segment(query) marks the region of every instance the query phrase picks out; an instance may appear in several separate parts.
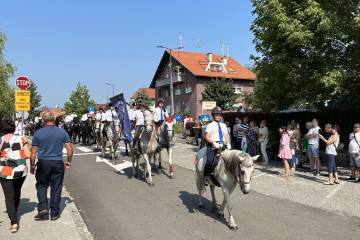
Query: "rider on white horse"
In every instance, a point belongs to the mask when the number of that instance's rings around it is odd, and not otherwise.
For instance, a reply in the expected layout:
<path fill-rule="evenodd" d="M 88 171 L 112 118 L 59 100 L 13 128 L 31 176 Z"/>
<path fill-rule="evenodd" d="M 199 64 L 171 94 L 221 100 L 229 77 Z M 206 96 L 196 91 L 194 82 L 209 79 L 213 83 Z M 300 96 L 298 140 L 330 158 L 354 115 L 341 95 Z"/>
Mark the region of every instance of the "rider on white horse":
<path fill-rule="evenodd" d="M 160 97 L 157 101 L 158 107 L 155 108 L 154 113 L 154 122 L 156 126 L 156 132 L 158 136 L 160 133 L 160 127 L 164 121 L 165 119 L 165 118 L 169 117 L 167 111 L 166 113 L 166 109 L 164 107 L 164 100 L 161 98 Z"/>
<path fill-rule="evenodd" d="M 86 122 L 88 120 L 89 116 L 88 117 L 89 111 L 87 111 L 84 115 L 83 113 L 81 120 L 82 122 Z"/>
<path fill-rule="evenodd" d="M 211 112 L 214 121 L 209 124 L 206 128 L 205 133 L 205 137 L 207 144 L 208 147 L 212 147 L 213 149 L 216 153 L 222 150 L 222 148 L 226 146 L 227 149 L 231 149 L 230 139 L 229 136 L 228 132 L 227 127 L 224 123 L 221 122 L 222 118 L 223 110 L 219 107 L 214 107 Z M 203 180 L 204 178 L 204 184 L 207 185 L 207 174 L 209 174 L 208 170 L 210 169 L 205 168 L 204 171 Z M 208 161 L 210 160 L 212 164 L 213 159 L 208 159 Z M 210 162 L 209 165 L 211 165 Z"/>
<path fill-rule="evenodd" d="M 148 107 L 146 102 L 142 102 L 141 104 L 140 102 L 140 109 L 136 110 L 133 115 L 131 120 L 134 120 L 135 122 L 135 132 L 133 142 L 133 149 L 136 153 L 137 149 L 137 147 L 140 136 L 144 125 L 144 113 Z"/>
<path fill-rule="evenodd" d="M 100 131 L 100 137 L 102 140 L 103 136 L 102 132 L 103 126 L 104 122 L 105 124 L 106 119 L 105 112 L 104 114 L 103 108 L 99 108 L 99 112 L 96 115 L 96 119 L 100 121 L 101 122 Z"/>

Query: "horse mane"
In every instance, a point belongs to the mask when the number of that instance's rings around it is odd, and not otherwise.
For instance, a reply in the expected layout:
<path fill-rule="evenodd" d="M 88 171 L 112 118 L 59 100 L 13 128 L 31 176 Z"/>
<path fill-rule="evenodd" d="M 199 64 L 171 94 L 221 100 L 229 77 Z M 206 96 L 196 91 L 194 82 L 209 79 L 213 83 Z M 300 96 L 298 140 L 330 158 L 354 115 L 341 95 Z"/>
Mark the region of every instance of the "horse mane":
<path fill-rule="evenodd" d="M 222 153 L 222 157 L 224 161 L 227 168 L 228 169 L 236 169 L 236 168 L 238 164 L 238 158 L 240 157 L 244 159 L 242 162 L 242 165 L 248 167 L 252 166 L 253 164 L 253 160 L 248 154 L 238 150 L 226 150 Z"/>

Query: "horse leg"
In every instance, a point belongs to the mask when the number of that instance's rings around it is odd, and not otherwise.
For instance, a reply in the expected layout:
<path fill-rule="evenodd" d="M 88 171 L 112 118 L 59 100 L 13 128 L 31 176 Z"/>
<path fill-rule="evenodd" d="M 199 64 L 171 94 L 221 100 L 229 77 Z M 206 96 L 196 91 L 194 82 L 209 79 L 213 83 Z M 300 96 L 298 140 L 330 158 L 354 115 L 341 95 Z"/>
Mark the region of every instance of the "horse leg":
<path fill-rule="evenodd" d="M 125 155 L 128 156 L 128 145 L 129 144 L 125 143 L 126 151 L 125 150 Z"/>
<path fill-rule="evenodd" d="M 214 191 L 215 190 L 215 186 L 211 184 L 210 185 L 210 189 L 212 197 L 212 208 L 213 212 L 218 212 L 218 208 L 216 199 Z"/>
<path fill-rule="evenodd" d="M 195 166 L 196 170 L 196 184 L 199 195 L 198 196 L 198 207 L 200 208 L 204 208 L 204 206 L 202 200 L 202 194 L 205 190 L 205 186 L 204 188 L 202 177 L 197 167 L 197 163 Z"/>
<path fill-rule="evenodd" d="M 167 151 L 168 151 L 169 168 L 170 175 L 170 179 L 174 179 L 174 177 L 175 179 L 173 170 L 172 155 L 172 147 L 169 147 Z"/>
<path fill-rule="evenodd" d="M 149 158 L 148 154 L 144 154 L 143 156 L 145 160 L 146 164 L 146 167 L 144 169 L 144 178 L 146 182 L 146 169 L 147 169 L 149 176 L 149 184 L 152 188 L 154 185 L 152 178 L 151 167 L 149 160 Z"/>
<path fill-rule="evenodd" d="M 224 213 L 223 212 L 226 204 L 227 209 L 229 213 L 229 223 L 228 225 L 231 230 L 238 230 L 238 226 L 237 226 L 231 213 L 231 211 L 233 207 L 233 205 L 230 199 L 230 196 L 231 194 L 234 190 L 236 186 L 236 185 L 231 189 L 229 191 L 229 189 L 223 186 L 222 187 L 223 191 L 224 199 L 219 212 L 218 215 L 219 218 L 224 217 Z"/>

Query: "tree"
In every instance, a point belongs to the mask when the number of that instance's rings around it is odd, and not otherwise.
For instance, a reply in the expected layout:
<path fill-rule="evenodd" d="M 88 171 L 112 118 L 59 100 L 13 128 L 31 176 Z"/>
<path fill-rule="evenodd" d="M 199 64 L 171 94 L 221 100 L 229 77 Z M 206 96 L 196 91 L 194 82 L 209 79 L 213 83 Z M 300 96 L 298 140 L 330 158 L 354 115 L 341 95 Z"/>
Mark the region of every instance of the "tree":
<path fill-rule="evenodd" d="M 217 78 L 213 79 L 204 85 L 205 89 L 201 94 L 202 94 L 202 101 L 216 101 L 217 106 L 221 107 L 225 110 L 227 110 L 231 109 L 236 102 L 234 101 L 241 95 L 239 94 L 235 94 L 234 92 L 234 88 L 232 80 L 226 80 L 225 78 L 219 79 L 220 78 Z"/>
<path fill-rule="evenodd" d="M 39 112 L 35 110 L 41 105 L 42 96 L 37 92 L 37 86 L 35 82 L 33 81 L 31 81 L 31 84 L 29 88 L 30 92 L 30 110 L 29 115 L 32 119 L 36 117 L 38 113 Z"/>
<path fill-rule="evenodd" d="M 64 106 L 66 114 L 68 114 L 72 112 L 76 112 L 78 114 L 83 114 L 87 112 L 88 106 L 95 106 L 95 101 L 91 99 L 90 98 L 89 91 L 85 85 L 81 85 L 80 81 L 79 83 L 78 81 L 76 88 L 71 94 L 69 100 L 70 101 L 65 102 Z"/>
<path fill-rule="evenodd" d="M 9 78 L 13 76 L 16 69 L 12 64 L 8 62 L 4 59 L 4 55 L 5 47 L 7 40 L 5 33 L 1 32 L 0 33 L 0 84 L 1 88 L 0 95 L 0 119 L 1 119 L 5 116 L 9 116 L 15 113 L 14 101 L 14 97 L 15 89 L 9 85 Z"/>
<path fill-rule="evenodd" d="M 252 24 L 251 29 L 255 36 L 254 41 L 256 50 L 261 56 L 252 56 L 256 66 L 257 78 L 255 85 L 254 95 L 250 97 L 253 101 L 254 107 L 264 110 L 281 109 L 288 108 L 306 102 L 310 104 L 336 98 L 342 94 L 349 94 L 351 102 L 360 101 L 355 90 L 360 88 L 360 61 L 359 57 L 360 49 L 360 4 L 358 0 L 302 0 L 298 1 L 276 0 L 251 0 L 254 7 L 253 13 L 256 17 Z M 352 104 L 360 107 L 360 104 Z"/>
<path fill-rule="evenodd" d="M 151 104 L 151 99 L 149 95 L 148 96 L 144 88 L 140 90 L 137 95 L 134 101 L 138 105 L 143 102 L 147 102 L 146 103 L 149 107 Z"/>

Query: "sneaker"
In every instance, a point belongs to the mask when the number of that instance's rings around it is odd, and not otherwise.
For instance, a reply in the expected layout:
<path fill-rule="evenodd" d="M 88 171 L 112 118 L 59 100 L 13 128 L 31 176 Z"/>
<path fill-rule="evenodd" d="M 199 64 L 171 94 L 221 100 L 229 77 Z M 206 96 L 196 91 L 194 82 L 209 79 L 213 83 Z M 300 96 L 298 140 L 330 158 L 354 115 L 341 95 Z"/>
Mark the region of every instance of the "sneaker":
<path fill-rule="evenodd" d="M 12 224 L 14 225 L 11 225 L 10 229 L 11 233 L 15 233 L 18 232 L 18 225 L 16 224 Z"/>
<path fill-rule="evenodd" d="M 311 170 L 306 171 L 306 173 L 314 173 L 314 170 L 313 170 L 309 169 Z"/>
<path fill-rule="evenodd" d="M 55 221 L 60 218 L 60 214 L 56 214 L 58 215 L 51 216 L 50 219 L 51 221 Z"/>
<path fill-rule="evenodd" d="M 43 218 L 48 217 L 49 211 L 47 210 L 40 210 L 42 211 L 38 211 L 38 213 L 33 217 L 37 220 L 41 219 Z"/>
<path fill-rule="evenodd" d="M 314 171 L 314 176 L 319 176 L 320 174 L 320 172 L 318 171 Z"/>
<path fill-rule="evenodd" d="M 355 177 L 350 176 L 348 180 L 346 181 L 351 182 L 356 182 L 357 181 Z"/>

